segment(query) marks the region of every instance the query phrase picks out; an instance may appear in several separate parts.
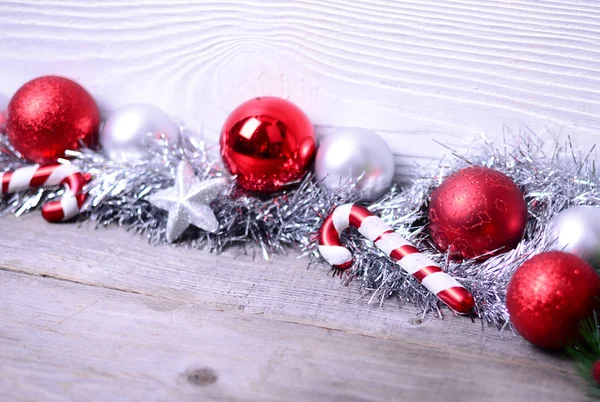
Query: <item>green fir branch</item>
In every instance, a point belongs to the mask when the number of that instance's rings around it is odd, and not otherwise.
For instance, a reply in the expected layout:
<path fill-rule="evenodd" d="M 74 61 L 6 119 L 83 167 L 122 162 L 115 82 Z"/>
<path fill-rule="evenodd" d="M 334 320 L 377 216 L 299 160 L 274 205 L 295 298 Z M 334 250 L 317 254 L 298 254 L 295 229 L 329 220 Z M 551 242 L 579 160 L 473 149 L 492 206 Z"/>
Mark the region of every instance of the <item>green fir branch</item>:
<path fill-rule="evenodd" d="M 575 362 L 575 366 L 580 376 L 585 379 L 590 386 L 589 393 L 595 397 L 600 398 L 600 385 L 594 377 L 593 372 L 594 365 L 600 361 L 600 327 L 598 323 L 598 314 L 594 311 L 594 317 L 581 322 L 579 326 L 579 332 L 581 336 L 580 340 L 570 346 L 566 347 L 566 351 L 571 355 Z"/>

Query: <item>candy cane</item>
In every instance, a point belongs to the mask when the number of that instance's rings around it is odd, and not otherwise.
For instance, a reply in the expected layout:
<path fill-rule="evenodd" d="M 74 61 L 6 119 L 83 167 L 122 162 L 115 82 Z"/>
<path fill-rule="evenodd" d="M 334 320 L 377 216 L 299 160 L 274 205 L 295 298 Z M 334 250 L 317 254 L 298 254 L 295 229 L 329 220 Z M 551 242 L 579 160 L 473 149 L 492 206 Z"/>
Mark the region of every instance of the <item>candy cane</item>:
<path fill-rule="evenodd" d="M 80 213 L 83 203 L 85 199 L 85 195 L 82 191 L 87 179 L 76 166 L 66 164 L 42 165 L 34 165 L 21 168 L 8 172 L 0 173 L 0 180 L 1 184 L 0 193 L 0 197 L 4 195 L 41 187 L 47 187 L 60 185 L 64 185 L 64 192 L 60 200 L 46 203 L 42 208 L 42 215 L 44 219 L 50 222 L 59 222 L 68 220 Z"/>
<path fill-rule="evenodd" d="M 403 269 L 417 279 L 430 291 L 452 309 L 459 313 L 470 313 L 474 308 L 474 299 L 470 292 L 461 285 L 451 276 L 443 271 L 438 265 L 421 253 L 410 243 L 379 218 L 364 207 L 350 204 L 338 206 L 322 225 L 319 235 L 319 250 L 324 259 L 336 269 L 343 270 L 347 269 L 352 265 L 353 259 L 351 252 L 340 243 L 340 233 L 350 226 L 356 228 L 360 233 L 371 241 Z"/>

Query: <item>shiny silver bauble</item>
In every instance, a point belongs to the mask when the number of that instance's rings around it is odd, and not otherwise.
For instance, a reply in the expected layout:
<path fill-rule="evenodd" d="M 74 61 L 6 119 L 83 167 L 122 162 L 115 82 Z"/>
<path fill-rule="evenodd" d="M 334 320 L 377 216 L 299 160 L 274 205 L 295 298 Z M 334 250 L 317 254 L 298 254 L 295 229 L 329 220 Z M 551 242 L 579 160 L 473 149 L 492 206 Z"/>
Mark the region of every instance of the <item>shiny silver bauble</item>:
<path fill-rule="evenodd" d="M 104 152 L 111 159 L 120 162 L 134 162 L 147 159 L 151 156 L 150 147 L 153 140 L 162 138 L 167 140 L 170 144 L 175 145 L 179 143 L 181 135 L 180 127 L 165 113 L 157 107 L 146 104 L 132 104 L 121 108 L 110 115 L 103 126 L 100 137 L 100 142 Z"/>
<path fill-rule="evenodd" d="M 591 206 L 576 206 L 565 210 L 556 215 L 551 221 L 549 225 L 548 235 L 556 241 L 554 248 L 558 250 L 562 250 L 578 256 L 582 258 L 595 269 L 600 269 L 600 208 Z"/>
<path fill-rule="evenodd" d="M 382 195 L 391 185 L 394 174 L 394 161 L 393 152 L 385 141 L 375 133 L 367 129 L 355 128 L 340 128 L 326 137 L 319 146 L 316 156 L 315 165 L 315 174 L 320 183 L 328 189 L 333 191 L 350 183 L 356 183 L 353 191 L 360 196 L 360 200 L 365 201 L 373 200 Z"/>

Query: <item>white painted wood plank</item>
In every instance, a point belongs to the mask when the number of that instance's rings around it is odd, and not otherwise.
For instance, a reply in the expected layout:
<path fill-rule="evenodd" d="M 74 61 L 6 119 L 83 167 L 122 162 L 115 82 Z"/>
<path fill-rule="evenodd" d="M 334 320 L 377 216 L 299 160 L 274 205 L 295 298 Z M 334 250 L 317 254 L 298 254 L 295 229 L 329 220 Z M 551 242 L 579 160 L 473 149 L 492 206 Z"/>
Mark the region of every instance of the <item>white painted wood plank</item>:
<path fill-rule="evenodd" d="M 284 322 L 247 314 L 217 311 L 189 303 L 20 274 L 0 270 L 0 346 L 0 387 L 3 399 L 14 401 L 40 401 L 99 400 L 188 401 L 206 400 L 233 401 L 313 401 L 328 400 L 351 401 L 428 400 L 461 401 L 585 401 L 581 381 L 572 373 L 567 373 L 558 366 L 550 366 L 479 355 L 476 350 L 466 354 L 428 347 L 413 342 L 382 340 L 331 329 Z"/>
<path fill-rule="evenodd" d="M 11 94 L 25 81 L 41 74 L 58 73 L 76 78 L 92 91 L 107 110 L 132 102 L 149 101 L 180 117 L 196 129 L 204 128 L 207 138 L 215 139 L 227 114 L 239 103 L 253 96 L 269 94 L 289 98 L 303 108 L 315 123 L 324 126 L 361 126 L 379 131 L 404 158 L 403 165 L 440 157 L 444 150 L 431 141 L 437 140 L 454 145 L 470 141 L 477 133 L 485 132 L 493 137 L 500 135 L 505 125 L 515 130 L 526 126 L 537 133 L 562 130 L 573 135 L 578 143 L 593 143 L 598 139 L 600 98 L 600 5 L 597 1 L 395 0 L 222 0 L 134 0 L 130 1 L 70 0 L 5 0 L 0 3 L 0 93 Z"/>
<path fill-rule="evenodd" d="M 165 246 L 157 247 L 150 246 L 141 237 L 115 229 L 77 228 L 73 225 L 52 225 L 33 214 L 18 219 L 8 217 L 2 218 L 2 230 L 0 234 L 0 269 L 65 280 L 160 298 L 167 303 L 189 303 L 220 311 L 245 313 L 248 317 L 263 316 L 283 321 L 311 325 L 385 339 L 418 343 L 427 347 L 469 353 L 473 351 L 482 356 L 561 367 L 571 371 L 570 363 L 539 351 L 508 331 L 500 332 L 494 327 L 483 327 L 479 321 L 472 322 L 467 317 L 454 317 L 446 310 L 444 320 L 430 316 L 420 319 L 412 306 L 406 303 L 400 308 L 397 300 L 389 300 L 380 307 L 377 303 L 368 305 L 370 294 L 362 295 L 356 282 L 344 287 L 339 278 L 331 278 L 324 266 L 307 269 L 307 260 L 294 258 L 295 254 L 265 262 L 258 256 L 255 261 L 249 256 L 239 255 L 239 250 L 216 256 L 201 250 Z"/>

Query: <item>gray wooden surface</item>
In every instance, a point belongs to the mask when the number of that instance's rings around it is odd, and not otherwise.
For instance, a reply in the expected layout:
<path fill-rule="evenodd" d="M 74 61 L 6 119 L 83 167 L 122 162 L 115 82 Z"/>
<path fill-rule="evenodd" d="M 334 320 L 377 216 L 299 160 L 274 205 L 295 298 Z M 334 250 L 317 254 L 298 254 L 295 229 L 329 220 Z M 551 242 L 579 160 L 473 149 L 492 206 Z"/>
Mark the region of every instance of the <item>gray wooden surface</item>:
<path fill-rule="evenodd" d="M 540 352 L 508 332 L 500 333 L 493 327 L 482 329 L 480 323 L 446 314 L 443 320 L 428 316 L 421 321 L 412 307 L 391 300 L 382 305 L 368 305 L 368 296 L 360 294 L 356 283 L 344 287 L 338 278 L 327 277 L 325 268 L 306 268 L 306 261 L 291 255 L 267 262 L 233 251 L 219 257 L 194 249 L 149 246 L 143 238 L 119 230 L 47 224 L 36 214 L 20 218 L 6 217 L 0 219 L 0 394 L 5 401 L 122 400 L 155 401 L 192 401 L 327 400 L 360 401 L 431 400 L 454 401 L 586 401 L 584 386 L 565 357 Z"/>

